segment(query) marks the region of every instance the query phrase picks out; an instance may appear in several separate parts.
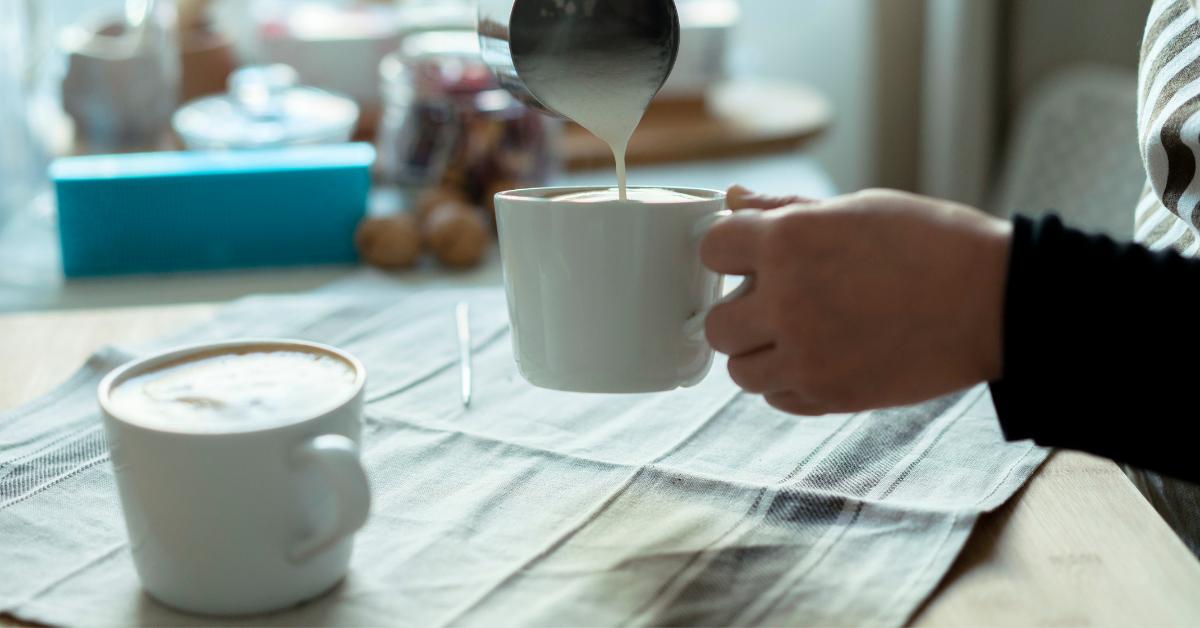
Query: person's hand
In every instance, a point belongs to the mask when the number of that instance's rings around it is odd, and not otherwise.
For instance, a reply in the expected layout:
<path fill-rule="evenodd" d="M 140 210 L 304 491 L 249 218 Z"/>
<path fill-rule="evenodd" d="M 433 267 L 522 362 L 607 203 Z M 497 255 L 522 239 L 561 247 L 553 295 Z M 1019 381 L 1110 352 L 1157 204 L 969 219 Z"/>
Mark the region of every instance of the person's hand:
<path fill-rule="evenodd" d="M 713 307 L 704 324 L 708 340 L 715 349 L 731 356 L 727 365 L 733 381 L 749 392 L 761 393 L 773 407 L 796 414 L 815 415 L 917 403 L 1001 376 L 1003 308 L 1011 224 L 961 204 L 893 191 L 869 190 L 823 201 L 756 196 L 737 186 L 729 189 L 729 208 L 768 210 L 736 213 L 713 226 L 701 241 L 701 260 L 719 274 L 744 275 L 754 284 L 741 297 Z"/>

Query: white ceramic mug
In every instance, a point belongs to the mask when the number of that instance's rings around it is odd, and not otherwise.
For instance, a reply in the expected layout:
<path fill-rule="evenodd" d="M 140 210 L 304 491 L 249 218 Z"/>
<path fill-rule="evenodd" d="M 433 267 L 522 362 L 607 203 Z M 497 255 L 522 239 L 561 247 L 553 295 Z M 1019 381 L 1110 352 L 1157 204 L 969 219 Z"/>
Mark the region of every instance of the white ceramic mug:
<path fill-rule="evenodd" d="M 494 199 L 515 359 L 523 378 L 539 387 L 576 392 L 633 393 L 661 391 L 698 384 L 712 367 L 713 351 L 703 337 L 703 316 L 721 294 L 723 278 L 702 266 L 698 254 L 699 238 L 725 205 L 725 192 L 683 188 L 667 188 L 696 198 L 666 203 L 558 201 L 556 197 L 606 188 L 539 188 L 503 192 Z"/>
<path fill-rule="evenodd" d="M 357 454 L 366 371 L 362 363 L 342 350 L 320 344 L 286 340 L 241 340 L 190 346 L 134 361 L 109 373 L 99 385 L 99 400 L 136 568 L 146 590 L 162 603 L 189 612 L 226 615 L 258 613 L 285 608 L 328 591 L 345 575 L 350 557 L 352 535 L 367 519 L 370 501 L 369 487 Z M 126 380 L 200 353 L 231 351 L 248 347 L 266 347 L 272 350 L 326 353 L 351 365 L 356 375 L 352 394 L 331 407 L 317 408 L 305 419 L 282 422 L 250 422 L 230 427 L 207 424 L 175 426 L 121 415 L 110 402 L 110 391 Z"/>

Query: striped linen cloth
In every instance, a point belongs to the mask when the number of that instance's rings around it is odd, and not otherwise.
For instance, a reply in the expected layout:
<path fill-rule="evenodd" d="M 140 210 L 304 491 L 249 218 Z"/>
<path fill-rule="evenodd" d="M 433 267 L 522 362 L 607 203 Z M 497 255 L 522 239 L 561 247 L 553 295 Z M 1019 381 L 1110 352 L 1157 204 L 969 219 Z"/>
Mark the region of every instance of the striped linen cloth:
<path fill-rule="evenodd" d="M 1135 213 L 1134 240 L 1153 250 L 1172 249 L 1186 256 L 1195 257 L 1200 250 L 1200 178 L 1197 173 L 1200 162 L 1200 23 L 1196 0 L 1156 0 L 1151 9 L 1142 43 L 1138 90 L 1138 134 L 1147 180 Z M 1141 469 L 1125 466 L 1127 475 L 1195 554 L 1200 558 L 1200 486 Z"/>
<path fill-rule="evenodd" d="M 720 362 L 698 387 L 661 394 L 589 395 L 539 390 L 522 381 L 513 362 L 504 296 L 500 289 L 413 291 L 369 275 L 303 296 L 251 297 L 226 307 L 212 321 L 146 346 L 101 349 L 73 377 L 42 398 L 0 416 L 0 610 L 37 623 L 77 625 L 902 625 L 933 590 L 962 548 L 979 513 L 998 507 L 1018 489 L 1048 454 L 1028 442 L 1004 442 L 985 386 L 975 387 L 920 406 L 809 419 L 780 413 L 733 385 Z M 363 450 L 374 497 L 373 514 L 356 538 L 350 576 L 330 594 L 286 612 L 233 620 L 193 617 L 163 608 L 141 591 L 133 566 L 94 396 L 99 378 L 127 359 L 178 344 L 236 337 L 291 337 L 335 344 L 362 358 L 369 370 Z M 476 392 L 469 410 L 460 405 L 454 306 L 462 299 L 470 303 Z"/>

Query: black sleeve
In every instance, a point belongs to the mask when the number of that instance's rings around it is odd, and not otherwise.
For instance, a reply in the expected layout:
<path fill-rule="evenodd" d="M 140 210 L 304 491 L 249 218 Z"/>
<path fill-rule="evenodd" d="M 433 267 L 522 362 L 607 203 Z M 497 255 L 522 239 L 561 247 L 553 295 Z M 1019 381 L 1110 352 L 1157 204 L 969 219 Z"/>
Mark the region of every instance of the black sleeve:
<path fill-rule="evenodd" d="M 1034 222 L 1019 216 L 1014 222 L 1005 305 L 1003 379 L 991 384 L 992 396 L 1006 439 L 1032 439 L 1041 445 L 1082 450 L 1194 482 L 1200 482 L 1200 453 L 1191 429 L 1200 412 L 1200 262 L 1171 252 L 1155 253 L 1135 244 L 1119 244 L 1104 236 L 1090 236 L 1064 226 L 1056 216 Z"/>

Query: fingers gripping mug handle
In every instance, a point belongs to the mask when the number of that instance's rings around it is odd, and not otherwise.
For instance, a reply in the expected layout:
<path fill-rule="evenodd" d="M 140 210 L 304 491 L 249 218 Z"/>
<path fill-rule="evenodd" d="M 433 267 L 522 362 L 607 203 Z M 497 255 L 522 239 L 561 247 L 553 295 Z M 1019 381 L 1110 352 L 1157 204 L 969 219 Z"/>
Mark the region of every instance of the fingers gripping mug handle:
<path fill-rule="evenodd" d="M 336 498 L 338 511 L 335 523 L 293 547 L 288 554 L 293 562 L 302 562 L 320 553 L 363 526 L 368 516 L 370 505 L 370 493 L 365 473 L 361 465 L 358 446 L 354 441 L 344 436 L 329 434 L 306 440 L 293 454 L 293 461 L 299 465 L 316 464 L 332 486 Z"/>
<path fill-rule="evenodd" d="M 734 291 L 701 310 L 686 321 L 683 326 L 683 337 L 690 342 L 705 341 L 704 330 L 705 320 L 710 310 L 717 305 L 737 299 L 752 289 L 753 285 L 753 277 L 747 277 Z M 736 212 L 729 210 L 725 210 L 702 217 L 696 224 L 693 235 L 698 242 L 714 226 Z M 761 210 L 752 209 L 738 210 L 738 213 L 761 213 Z"/>

